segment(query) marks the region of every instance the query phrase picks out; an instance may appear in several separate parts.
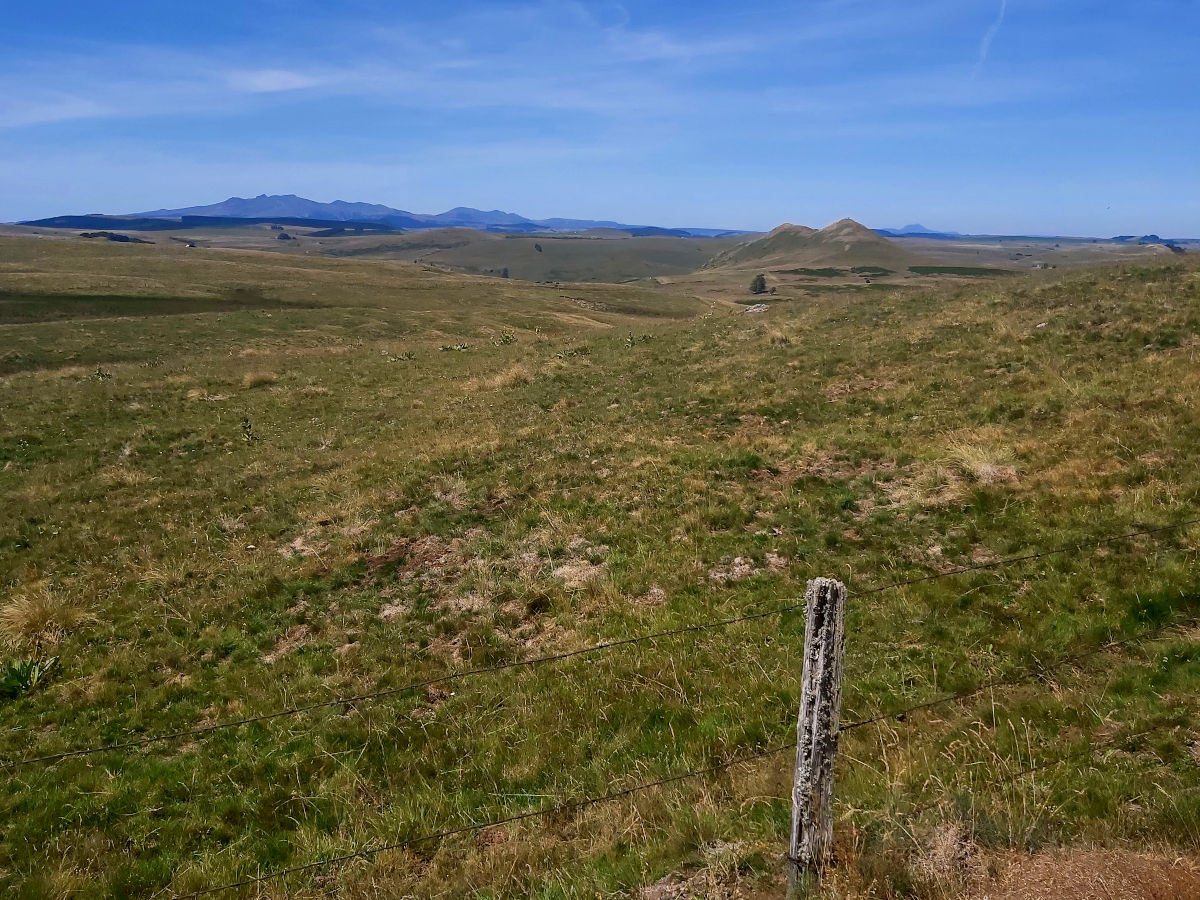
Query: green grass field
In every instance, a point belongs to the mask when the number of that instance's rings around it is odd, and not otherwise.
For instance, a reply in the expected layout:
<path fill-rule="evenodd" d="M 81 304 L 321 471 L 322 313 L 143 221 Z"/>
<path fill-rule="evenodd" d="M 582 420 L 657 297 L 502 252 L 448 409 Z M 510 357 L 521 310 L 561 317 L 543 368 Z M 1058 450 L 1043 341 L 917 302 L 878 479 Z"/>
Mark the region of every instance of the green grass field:
<path fill-rule="evenodd" d="M 713 256 L 745 238 L 691 238 L 656 236 L 633 237 L 617 232 L 596 231 L 576 234 L 495 235 L 475 232 L 470 239 L 441 248 L 419 251 L 419 260 L 469 274 L 498 275 L 507 270 L 512 278 L 530 281 L 616 282 L 687 273 L 700 268 Z M 350 252 L 359 257 L 391 255 L 389 240 L 377 240 L 375 250 L 366 245 Z M 321 250 L 335 254 L 345 252 L 328 240 Z M 420 243 L 421 237 L 418 232 L 409 240 Z"/>
<path fill-rule="evenodd" d="M 246 226 L 180 230 L 178 234 L 142 231 L 141 236 L 168 250 L 173 242 L 182 248 L 192 242 L 197 250 L 256 251 L 286 258 L 326 257 L 345 260 L 365 259 L 424 264 L 467 274 L 499 276 L 507 269 L 511 278 L 534 281 L 622 283 L 662 275 L 676 275 L 697 270 L 713 256 L 747 239 L 743 236 L 704 238 L 664 236 L 632 236 L 625 232 L 601 229 L 577 233 L 503 235 L 465 228 L 451 228 L 406 232 L 329 235 L 325 229 L 288 226 L 286 232 L 292 240 L 279 241 L 279 233 L 263 223 Z M 79 232 L 43 229 L 62 239 L 74 240 Z"/>
<path fill-rule="evenodd" d="M 844 718 L 863 718 L 1012 676 L 1023 683 L 845 733 L 836 780 L 838 868 L 821 890 L 826 897 L 948 897 L 1012 852 L 1086 846 L 1194 856 L 1200 849 L 1200 564 L 1200 526 L 868 595 L 877 586 L 1200 515 L 1200 268 L 1185 260 L 917 290 L 825 293 L 755 314 L 666 289 L 572 285 L 563 289 L 371 261 L 175 248 L 7 239 L 0 244 L 0 492 L 0 664 L 58 659 L 32 688 L 15 675 L 1 700 L 0 759 L 13 760 L 218 723 L 796 602 L 810 576 L 838 576 L 850 587 Z M 20 898 L 174 896 L 381 844 L 606 793 L 788 742 L 796 712 L 804 618 L 797 612 L 148 746 L 9 769 L 0 788 L 0 893 Z M 283 897 L 627 897 L 673 873 L 753 896 L 780 896 L 792 760 L 784 753 L 610 803 L 317 868 L 223 895 Z M 1053 662 L 1122 637 L 1136 640 L 1069 666 Z M 934 866 L 948 833 L 966 852 Z M 1020 775 L 1066 753 L 1070 762 Z"/>

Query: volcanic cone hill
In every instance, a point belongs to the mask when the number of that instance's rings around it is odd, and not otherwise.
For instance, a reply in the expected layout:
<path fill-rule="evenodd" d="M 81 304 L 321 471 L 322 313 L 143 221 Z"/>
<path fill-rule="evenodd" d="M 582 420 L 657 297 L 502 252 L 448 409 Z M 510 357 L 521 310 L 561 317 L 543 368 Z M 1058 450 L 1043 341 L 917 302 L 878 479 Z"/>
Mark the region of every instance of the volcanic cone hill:
<path fill-rule="evenodd" d="M 763 237 L 737 246 L 713 257 L 704 268 L 763 269 L 797 267 L 836 267 L 875 266 L 899 271 L 924 261 L 854 220 L 846 218 L 819 230 L 791 224 L 780 225 Z"/>

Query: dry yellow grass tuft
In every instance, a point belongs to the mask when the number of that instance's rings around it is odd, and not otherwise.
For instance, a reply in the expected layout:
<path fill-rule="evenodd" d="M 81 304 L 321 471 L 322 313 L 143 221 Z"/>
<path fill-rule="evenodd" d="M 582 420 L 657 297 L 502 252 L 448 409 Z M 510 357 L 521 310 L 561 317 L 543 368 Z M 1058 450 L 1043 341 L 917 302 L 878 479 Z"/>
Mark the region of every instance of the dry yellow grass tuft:
<path fill-rule="evenodd" d="M 107 468 L 100 473 L 101 479 L 106 483 L 112 485 L 139 485 L 156 480 L 154 477 L 138 469 L 131 468 L 126 465 L 115 465 Z"/>
<path fill-rule="evenodd" d="M 946 462 L 961 475 L 980 484 L 1010 483 L 1016 480 L 1017 474 L 1011 450 L 958 441 L 948 445 Z"/>
<path fill-rule="evenodd" d="M 891 480 L 881 486 L 889 506 L 898 507 L 919 506 L 929 508 L 944 507 L 959 501 L 964 495 L 964 479 L 948 466 L 940 464 L 921 464 L 908 467 Z"/>
<path fill-rule="evenodd" d="M 925 886 L 931 895 L 961 896 L 963 888 L 986 878 L 987 868 L 980 854 L 980 849 L 964 826 L 958 822 L 946 822 L 936 828 L 920 848 L 920 852 L 910 864 L 910 869 L 914 878 Z"/>
<path fill-rule="evenodd" d="M 245 373 L 242 379 L 242 387 L 249 389 L 276 383 L 278 377 L 275 373 L 267 371 L 256 371 Z"/>
<path fill-rule="evenodd" d="M 32 647 L 38 644 L 55 644 L 77 627 L 93 617 L 78 603 L 43 584 L 33 586 L 12 599 L 0 609 L 0 634 L 11 647 Z"/>
<path fill-rule="evenodd" d="M 177 559 L 158 560 L 148 563 L 141 572 L 138 579 L 140 583 L 148 585 L 164 586 L 181 583 L 186 580 L 192 567 L 192 560 L 184 558 Z"/>
<path fill-rule="evenodd" d="M 432 492 L 435 499 L 452 507 L 459 510 L 465 509 L 467 505 L 468 487 L 464 478 L 459 474 L 441 479 Z"/>
<path fill-rule="evenodd" d="M 63 367 L 43 369 L 27 373 L 28 377 L 41 381 L 65 379 L 75 379 L 86 378 L 94 373 L 95 369 L 89 369 L 85 366 L 72 365 Z"/>
<path fill-rule="evenodd" d="M 245 529 L 244 515 L 235 516 L 229 515 L 217 516 L 215 521 L 218 528 L 229 535 Z"/>
<path fill-rule="evenodd" d="M 480 376 L 471 378 L 464 382 L 464 386 L 468 391 L 487 390 L 503 390 L 521 384 L 526 384 L 534 381 L 534 376 L 526 364 L 517 364 L 488 376 Z"/>
<path fill-rule="evenodd" d="M 792 335 L 787 331 L 782 328 L 772 328 L 767 333 L 769 344 L 773 346 L 787 346 L 791 344 L 792 340 Z"/>
<path fill-rule="evenodd" d="M 638 900 L 691 900 L 696 897 L 711 900 L 756 900 L 780 896 L 778 886 L 755 878 L 742 871 L 744 860 L 756 856 L 777 856 L 775 849 L 743 842 L 716 841 L 702 847 L 703 866 L 688 874 L 672 874 L 639 889 L 635 895 Z"/>
<path fill-rule="evenodd" d="M 273 649 L 260 657 L 261 662 L 268 664 L 275 662 L 297 649 L 303 644 L 310 634 L 310 626 L 303 624 L 298 624 L 289 628 L 285 635 L 280 638 Z"/>

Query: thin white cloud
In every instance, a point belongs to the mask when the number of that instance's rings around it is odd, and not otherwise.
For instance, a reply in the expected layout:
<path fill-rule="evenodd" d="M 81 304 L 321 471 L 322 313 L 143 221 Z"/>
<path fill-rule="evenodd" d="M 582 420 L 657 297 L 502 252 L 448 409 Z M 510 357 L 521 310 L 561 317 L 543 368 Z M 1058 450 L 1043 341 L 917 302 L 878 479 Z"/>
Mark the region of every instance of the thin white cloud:
<path fill-rule="evenodd" d="M 867 110 L 874 116 L 918 108 L 984 107 L 1046 95 L 1059 82 L 1026 71 L 1024 83 L 996 82 L 981 91 L 927 69 L 892 69 L 867 79 L 854 78 L 854 58 L 870 51 L 872 37 L 922 28 L 962 0 L 917 0 L 901 9 L 880 11 L 874 0 L 824 0 L 807 7 L 803 16 L 762 29 L 762 10 L 738 11 L 678 26 L 634 27 L 621 6 L 604 7 L 600 16 L 574 0 L 547 0 L 498 12 L 491 7 L 437 21 L 391 27 L 343 24 L 322 53 L 320 65 L 301 64 L 294 55 L 246 47 L 195 49 L 100 44 L 84 55 L 48 54 L 6 74 L 0 61 L 0 130 L 73 120 L 242 113 L 315 97 L 365 99 L 404 111 L 432 110 L 441 113 L 508 111 L 526 115 L 570 114 L 553 122 L 555 133 L 639 122 L 652 125 L 655 133 L 687 125 L 723 106 L 732 115 L 748 110 L 842 117 Z M 793 51 L 785 86 L 761 72 L 763 59 Z M 1006 0 L 984 40 L 977 69 L 982 65 L 1006 14 Z M 1056 68 L 1071 64 L 1058 58 Z"/>
<path fill-rule="evenodd" d="M 634 31 L 624 27 L 607 29 L 608 49 L 614 58 L 628 63 L 651 62 L 697 61 L 712 57 L 737 56 L 761 48 L 763 39 L 749 35 L 710 39 L 682 39 L 662 32 L 652 31 Z"/>
<path fill-rule="evenodd" d="M 3 91 L 0 95 L 0 129 L 25 127 L 67 121 L 104 117 L 111 114 L 111 110 L 96 100 L 55 92 L 33 94 L 17 91 Z"/>
<path fill-rule="evenodd" d="M 996 20 L 988 29 L 981 42 L 976 63 L 972 72 L 971 81 L 977 80 L 990 53 L 992 45 L 1004 22 L 1007 10 L 1007 0 L 1001 0 L 999 12 Z"/>
<path fill-rule="evenodd" d="M 250 93 L 274 93 L 298 90 L 315 87 L 324 83 L 325 79 L 292 70 L 273 69 L 237 70 L 228 73 L 226 79 L 229 86 L 235 90 Z"/>

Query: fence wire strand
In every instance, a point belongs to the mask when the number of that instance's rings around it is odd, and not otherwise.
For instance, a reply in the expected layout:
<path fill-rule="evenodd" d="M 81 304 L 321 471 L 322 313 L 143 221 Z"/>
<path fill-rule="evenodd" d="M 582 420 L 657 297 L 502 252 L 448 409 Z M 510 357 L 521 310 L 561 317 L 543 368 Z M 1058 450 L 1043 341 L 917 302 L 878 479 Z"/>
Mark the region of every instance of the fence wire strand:
<path fill-rule="evenodd" d="M 801 601 L 758 612 L 600 643 L 581 649 L 455 672 L 391 688 L 285 708 L 268 713 L 106 744 L 0 762 L 0 771 L 41 763 L 46 764 L 93 754 L 129 750 L 183 738 L 205 736 L 215 732 L 338 706 L 352 706 L 459 680 L 508 670 L 541 665 L 680 635 L 727 627 L 737 624 L 764 619 L 804 609 Z M 1049 557 L 1098 548 L 1116 542 L 1175 531 L 1200 523 L 1198 517 L 1173 524 L 1142 529 L 1029 554 L 1009 557 L 891 583 L 855 592 L 856 596 L 868 596 L 977 571 L 993 569 Z M 859 727 L 869 722 L 860 722 L 847 727 Z"/>
<path fill-rule="evenodd" d="M 410 848 L 448 838 L 536 818 L 540 818 L 611 802 L 659 787 L 724 771 L 740 764 L 755 761 L 795 750 L 797 743 L 793 740 L 784 744 L 737 756 L 710 766 L 681 773 L 607 794 L 558 804 L 540 809 L 374 846 L 244 879 L 240 881 L 175 896 L 175 900 L 189 900 L 285 877 L 291 875 L 357 859 L 367 859 L 384 852 Z M 1000 786 L 1038 772 L 1053 768 L 1085 755 L 1079 751 L 1049 759 L 985 783 L 980 787 L 986 789 Z M 1128 735 L 1117 735 L 1088 749 L 1113 746 L 1120 742 L 1155 733 L 1169 727 L 1174 727 L 1174 723 L 1165 723 Z M 938 800 L 914 807 L 910 814 L 917 815 L 935 807 L 944 801 Z M 894 718 L 933 705 L 923 704 L 890 716 Z M 959 698 L 950 697 L 934 703 L 946 703 Z"/>
<path fill-rule="evenodd" d="M 366 859 L 387 851 L 411 848 L 418 845 L 535 818 L 545 817 L 560 813 L 577 811 L 585 808 L 618 800 L 631 795 L 674 783 L 717 773 L 741 764 L 772 756 L 796 748 L 792 743 L 738 756 L 711 766 L 682 773 L 599 796 L 561 803 L 550 807 L 428 834 L 391 843 L 368 847 L 321 860 L 252 877 L 233 883 L 175 896 L 177 900 L 186 900 L 261 883 L 301 872 L 362 858 Z"/>

